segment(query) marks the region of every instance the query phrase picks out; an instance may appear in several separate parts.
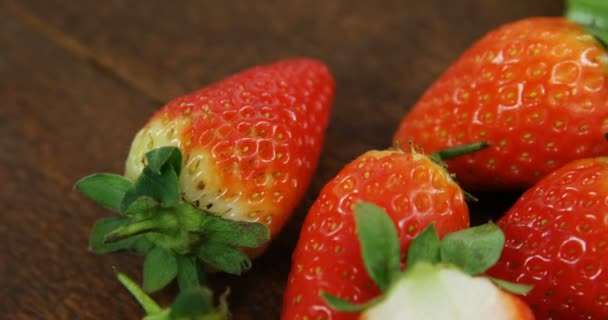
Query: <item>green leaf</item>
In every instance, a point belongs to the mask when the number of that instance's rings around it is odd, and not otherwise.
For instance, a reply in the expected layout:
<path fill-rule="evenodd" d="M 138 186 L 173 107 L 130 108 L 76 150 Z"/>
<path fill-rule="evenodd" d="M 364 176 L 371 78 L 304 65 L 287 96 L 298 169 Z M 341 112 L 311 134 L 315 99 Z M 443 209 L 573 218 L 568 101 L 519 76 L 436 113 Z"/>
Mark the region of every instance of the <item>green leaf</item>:
<path fill-rule="evenodd" d="M 412 241 L 408 249 L 407 264 L 408 269 L 418 262 L 425 261 L 434 264 L 440 261 L 440 241 L 434 225 L 431 224 Z"/>
<path fill-rule="evenodd" d="M 532 290 L 534 286 L 532 285 L 527 285 L 515 283 L 495 278 L 489 277 L 489 278 L 494 284 L 502 289 L 511 293 L 519 295 L 523 295 L 526 294 Z"/>
<path fill-rule="evenodd" d="M 201 283 L 198 275 L 199 271 L 197 266 L 197 262 L 195 258 L 180 255 L 176 257 L 177 261 L 178 269 L 177 279 L 180 290 L 181 291 L 192 288 L 196 288 L 200 287 Z"/>
<path fill-rule="evenodd" d="M 125 215 L 139 219 L 149 218 L 154 212 L 155 209 L 159 207 L 159 204 L 154 200 L 150 198 L 143 197 L 139 197 L 133 201 L 123 213 Z M 127 194 L 126 197 L 130 197 Z"/>
<path fill-rule="evenodd" d="M 99 254 L 114 252 L 124 250 L 133 250 L 139 252 L 148 241 L 146 239 L 135 237 L 126 239 L 112 243 L 104 243 L 104 239 L 107 234 L 127 224 L 131 219 L 120 217 L 112 217 L 110 218 L 104 218 L 97 221 L 94 225 L 91 232 L 89 243 L 89 247 L 92 252 Z"/>
<path fill-rule="evenodd" d="M 163 170 L 160 175 L 155 173 L 150 168 L 145 167 L 142 173 L 137 180 L 134 189 L 129 190 L 125 196 L 120 207 L 122 212 L 126 211 L 133 203 L 141 197 L 148 197 L 157 201 L 166 207 L 169 207 L 175 205 L 179 199 L 179 178 L 174 170 Z"/>
<path fill-rule="evenodd" d="M 133 240 L 133 244 L 131 248 L 134 251 L 140 254 L 146 254 L 150 251 L 155 247 L 155 244 L 151 241 L 147 239 L 144 235 L 138 235 L 131 238 L 129 238 Z M 127 242 L 128 239 L 123 240 Z"/>
<path fill-rule="evenodd" d="M 267 243 L 270 239 L 270 232 L 267 226 L 263 224 L 241 221 L 237 221 L 226 219 L 209 214 L 205 222 L 203 229 L 205 236 L 215 242 L 217 242 L 232 246 L 255 248 Z"/>
<path fill-rule="evenodd" d="M 111 210 L 119 212 L 121 202 L 128 190 L 132 187 L 132 182 L 119 175 L 104 173 L 87 176 L 76 182 L 75 188 L 86 196 L 100 205 Z"/>
<path fill-rule="evenodd" d="M 356 231 L 358 235 L 361 246 L 363 260 L 368 273 L 382 291 L 386 290 L 392 281 L 397 277 L 400 272 L 400 247 L 398 235 L 395 227 L 391 219 L 383 209 L 371 203 L 359 203 L 355 205 L 355 210 Z"/>
<path fill-rule="evenodd" d="M 451 263 L 461 268 L 463 271 L 472 275 L 477 275 L 482 273 L 495 264 L 498 260 L 502 251 L 505 242 L 505 238 L 501 229 L 494 224 L 490 223 L 470 228 L 446 235 L 441 242 L 440 250 L 441 260 L 447 262 Z"/>
<path fill-rule="evenodd" d="M 567 0 L 565 17 L 583 26 L 591 33 L 599 39 L 604 45 L 608 45 L 608 2 L 604 0 Z"/>
<path fill-rule="evenodd" d="M 205 315 L 214 311 L 213 304 L 213 294 L 209 289 L 201 287 L 195 287 L 188 290 L 182 291 L 177 297 L 171 307 L 171 317 L 175 319 L 185 318 L 187 319 L 191 319 L 197 316 Z"/>
<path fill-rule="evenodd" d="M 172 167 L 175 172 L 179 176 L 182 166 L 182 154 L 179 148 L 170 146 L 166 146 L 151 150 L 145 154 L 147 162 L 147 167 L 153 172 L 159 175 L 161 174 L 161 168 L 166 164 Z"/>
<path fill-rule="evenodd" d="M 380 301 L 384 297 L 379 296 L 363 304 L 355 304 L 332 295 L 325 292 L 320 292 L 320 295 L 331 308 L 337 311 L 344 312 L 353 313 L 357 313 L 369 308 Z"/>
<path fill-rule="evenodd" d="M 251 268 L 251 261 L 248 256 L 239 250 L 225 244 L 215 242 L 211 241 L 207 241 L 200 246 L 198 253 L 198 257 L 205 263 L 217 270 L 232 274 L 239 275 Z"/>
<path fill-rule="evenodd" d="M 470 154 L 474 153 L 489 147 L 491 145 L 484 141 L 480 141 L 472 144 L 460 145 L 441 150 L 433 153 L 429 157 L 430 159 L 439 164 L 446 160 L 447 160 L 459 157 L 463 155 Z"/>
<path fill-rule="evenodd" d="M 213 306 L 213 297 L 212 293 L 209 289 L 202 287 L 198 287 L 181 292 L 171 306 L 170 319 L 189 319 L 222 320 L 230 318 L 228 308 L 227 301 L 228 289 L 219 299 L 220 303 L 218 307 Z"/>
<path fill-rule="evenodd" d="M 151 293 L 163 288 L 168 284 L 176 277 L 178 270 L 177 262 L 175 256 L 165 249 L 158 247 L 156 247 L 147 254 L 144 262 L 143 281 L 143 287 L 146 292 Z"/>

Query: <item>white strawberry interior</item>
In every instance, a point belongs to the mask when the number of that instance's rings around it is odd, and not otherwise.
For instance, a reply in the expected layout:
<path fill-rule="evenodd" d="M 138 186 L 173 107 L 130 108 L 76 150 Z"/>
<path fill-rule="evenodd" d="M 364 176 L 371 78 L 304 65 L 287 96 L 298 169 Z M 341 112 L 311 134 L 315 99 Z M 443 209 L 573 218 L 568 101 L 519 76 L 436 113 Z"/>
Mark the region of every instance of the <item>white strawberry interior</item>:
<path fill-rule="evenodd" d="M 362 314 L 361 319 L 376 320 L 404 320 L 408 319 L 417 320 L 486 320 L 490 319 L 497 320 L 516 319 L 517 311 L 513 310 L 515 297 L 500 290 L 489 280 L 485 278 L 472 277 L 456 269 L 419 263 L 404 275 L 389 291 L 385 299 Z"/>

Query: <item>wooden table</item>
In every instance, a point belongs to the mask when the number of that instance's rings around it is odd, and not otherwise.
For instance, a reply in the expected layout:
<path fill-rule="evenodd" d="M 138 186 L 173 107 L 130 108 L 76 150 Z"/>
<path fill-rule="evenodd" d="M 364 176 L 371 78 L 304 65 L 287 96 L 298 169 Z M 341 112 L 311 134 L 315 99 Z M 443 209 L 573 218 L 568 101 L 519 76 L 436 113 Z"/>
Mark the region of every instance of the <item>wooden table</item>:
<path fill-rule="evenodd" d="M 121 172 L 132 136 L 148 117 L 170 98 L 195 89 L 251 65 L 266 63 L 285 57 L 304 55 L 322 59 L 330 66 L 338 84 L 333 113 L 318 171 L 306 196 L 290 223 L 264 256 L 255 261 L 253 270 L 242 277 L 220 276 L 213 278 L 213 287 L 219 291 L 231 286 L 230 305 L 236 319 L 278 319 L 291 254 L 303 217 L 323 184 L 336 174 L 343 165 L 367 149 L 387 147 L 398 122 L 425 89 L 467 46 L 488 30 L 506 22 L 532 15 L 559 15 L 564 7 L 561 0 L 520 0 L 498 1 L 477 0 L 373 1 L 360 0 L 232 1 L 135 1 L 92 1 L 2 0 L 0 8 L 0 232 L 0 319 L 135 319 L 142 316 L 139 306 L 113 278 L 112 265 L 139 279 L 142 259 L 126 255 L 97 256 L 87 251 L 87 237 L 94 220 L 109 214 L 73 190 L 75 180 L 92 172 Z M 477 222 L 487 218 L 487 211 L 500 216 L 512 200 L 489 194 L 471 208 Z M 161 302 L 168 305 L 177 288 L 170 288 L 154 296 Z"/>

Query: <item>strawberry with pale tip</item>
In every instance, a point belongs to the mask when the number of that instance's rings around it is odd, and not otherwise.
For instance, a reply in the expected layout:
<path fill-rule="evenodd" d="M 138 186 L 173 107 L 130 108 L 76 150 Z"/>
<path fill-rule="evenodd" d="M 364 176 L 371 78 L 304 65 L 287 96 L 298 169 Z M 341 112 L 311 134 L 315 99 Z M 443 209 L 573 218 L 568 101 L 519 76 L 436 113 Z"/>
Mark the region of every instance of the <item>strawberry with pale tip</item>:
<path fill-rule="evenodd" d="M 159 110 L 135 136 L 126 163 L 125 177 L 112 174 L 95 174 L 78 181 L 76 188 L 106 208 L 119 212 L 122 216 L 103 219 L 96 223 L 91 234 L 90 246 L 94 252 L 105 253 L 126 250 L 146 255 L 144 264 L 143 287 L 148 293 L 159 290 L 176 278 L 181 290 L 201 284 L 204 271 L 221 271 L 239 275 L 251 267 L 251 258 L 257 256 L 279 232 L 304 195 L 316 167 L 329 117 L 335 86 L 332 76 L 325 65 L 313 59 L 299 58 L 251 68 L 202 89 L 172 100 Z"/>

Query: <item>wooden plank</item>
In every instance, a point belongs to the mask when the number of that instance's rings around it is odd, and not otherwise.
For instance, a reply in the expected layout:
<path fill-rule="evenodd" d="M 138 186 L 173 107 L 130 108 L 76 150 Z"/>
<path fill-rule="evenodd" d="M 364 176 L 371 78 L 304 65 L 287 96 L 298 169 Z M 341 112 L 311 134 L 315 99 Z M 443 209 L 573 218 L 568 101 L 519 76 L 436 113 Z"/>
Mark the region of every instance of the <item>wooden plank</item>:
<path fill-rule="evenodd" d="M 129 140 L 146 115 L 154 110 L 154 104 L 83 61 L 70 55 L 0 10 L 0 95 L 2 103 L 0 108 L 0 198 L 2 223 L 0 223 L 0 309 L 1 319 L 136 319 L 142 313 L 127 293 L 114 281 L 111 267 L 116 266 L 131 274 L 139 275 L 139 261 L 131 257 L 107 256 L 102 258 L 89 253 L 86 248 L 88 233 L 93 221 L 107 214 L 72 190 L 72 185 L 79 177 L 97 170 L 121 171 Z"/>
<path fill-rule="evenodd" d="M 5 0 L 5 11 L 0 11 L 0 138 L 0 196 L 1 211 L 0 240 L 8 250 L 0 250 L 0 313 L 11 319 L 133 319 L 142 314 L 134 302 L 114 280 L 110 270 L 113 265 L 137 277 L 140 273 L 141 258 L 122 256 L 93 256 L 84 248 L 92 221 L 108 214 L 72 191 L 73 182 L 94 170 L 120 172 L 133 133 L 162 102 L 248 66 L 294 55 L 309 55 L 327 61 L 338 82 L 336 102 L 324 152 L 310 190 L 285 230 L 249 273 L 239 278 L 222 275 L 213 278 L 213 287 L 220 291 L 228 285 L 232 288 L 230 303 L 236 319 L 277 319 L 290 258 L 303 217 L 318 191 L 344 164 L 367 149 L 386 147 L 400 118 L 431 81 L 476 38 L 493 26 L 528 15 L 556 15 L 561 11 L 561 0 L 529 0 L 495 1 L 472 0 L 384 1 L 381 6 L 372 1 L 243 1 L 220 4 L 216 1 L 181 1 L 179 6 L 166 1 L 79 1 Z M 489 195 L 471 211 L 484 213 L 497 198 Z M 165 304 L 175 293 L 174 287 L 156 296 Z"/>
<path fill-rule="evenodd" d="M 211 82 L 248 66 L 289 56 L 302 55 L 317 57 L 327 62 L 337 78 L 338 87 L 336 107 L 328 139 L 360 141 L 379 147 L 385 147 L 399 119 L 422 92 L 468 45 L 486 31 L 503 23 L 531 15 L 560 15 L 564 1 L 550 0 L 529 1 L 525 0 L 495 1 L 473 0 L 446 1 L 442 0 L 411 1 L 393 0 L 378 2 L 363 0 L 334 1 L 316 0 L 270 1 L 237 1 L 185 0 L 175 4 L 161 0 L 127 2 L 119 0 L 104 1 L 86 0 L 77 3 L 45 0 L 7 0 L 11 12 L 36 25 L 38 29 L 57 33 L 81 43 L 91 57 L 148 95 L 163 101 Z M 338 124 L 356 125 L 357 133 L 340 134 Z M 351 142 L 354 152 L 348 153 L 351 158 L 363 150 L 364 146 Z M 365 118 L 351 119 L 351 114 L 366 114 Z M 373 116 L 374 112 L 384 116 Z"/>

